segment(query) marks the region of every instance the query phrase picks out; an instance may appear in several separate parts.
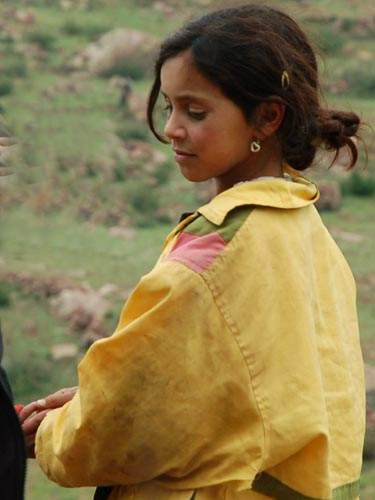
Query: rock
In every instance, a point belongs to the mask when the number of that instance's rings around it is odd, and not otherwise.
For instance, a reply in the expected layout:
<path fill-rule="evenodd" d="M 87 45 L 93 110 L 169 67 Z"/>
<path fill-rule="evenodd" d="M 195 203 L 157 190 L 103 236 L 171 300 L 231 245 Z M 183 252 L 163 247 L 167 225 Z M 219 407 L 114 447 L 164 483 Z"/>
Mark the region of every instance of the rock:
<path fill-rule="evenodd" d="M 22 23 L 27 25 L 31 25 L 35 24 L 36 20 L 36 17 L 34 12 L 29 10 L 28 11 L 24 10 L 17 10 L 14 16 L 16 20 Z"/>
<path fill-rule="evenodd" d="M 70 95 L 74 94 L 83 93 L 86 89 L 87 82 L 84 81 L 80 78 L 71 78 L 67 79 L 61 78 L 54 85 L 45 88 L 42 92 L 43 97 L 49 99 L 53 99 L 60 96 L 64 94 L 68 94 Z"/>
<path fill-rule="evenodd" d="M 338 210 L 341 206 L 342 199 L 340 186 L 338 182 L 320 182 L 319 184 L 320 198 L 315 204 L 318 210 L 328 210 L 333 211 Z"/>
<path fill-rule="evenodd" d="M 106 297 L 113 294 L 118 292 L 119 291 L 119 287 L 116 285 L 112 283 L 108 283 L 104 285 L 98 290 L 98 292 L 102 297 Z"/>
<path fill-rule="evenodd" d="M 62 344 L 57 344 L 51 347 L 51 353 L 53 360 L 57 361 L 63 359 L 69 359 L 74 358 L 77 356 L 78 352 L 78 346 L 72 343 L 60 343 Z"/>
<path fill-rule="evenodd" d="M 370 392 L 371 391 L 375 391 L 375 366 L 370 366 L 372 365 L 365 364 L 365 373 L 366 387 L 366 391 Z M 375 426 L 375 422 L 374 420 L 374 424 Z"/>
<path fill-rule="evenodd" d="M 156 165 L 161 165 L 167 161 L 167 155 L 160 151 L 156 149 L 150 144 L 145 142 L 132 140 L 133 141 L 128 141 L 122 144 L 123 149 L 126 151 L 127 156 L 130 160 L 141 161 L 145 163 Z"/>
<path fill-rule="evenodd" d="M 129 95 L 128 101 L 128 108 L 131 113 L 138 121 L 142 122 L 146 122 L 147 100 L 144 96 L 134 92 Z"/>
<path fill-rule="evenodd" d="M 107 336 L 107 333 L 101 320 L 97 318 L 94 319 L 86 330 L 82 338 L 83 343 L 86 348 L 90 348 L 91 344 L 100 339 Z"/>
<path fill-rule="evenodd" d="M 12 156 L 17 152 L 18 148 L 18 146 L 12 138 L 8 137 L 0 137 L 0 168 L 7 167 L 9 160 L 11 160 Z"/>
<path fill-rule="evenodd" d="M 94 324 L 100 324 L 109 308 L 107 300 L 99 293 L 90 289 L 82 290 L 75 290 L 65 289 L 60 294 L 53 298 L 50 302 L 57 316 L 68 321 L 73 329 L 79 331 L 85 330 L 89 328 Z"/>
<path fill-rule="evenodd" d="M 338 228 L 332 228 L 331 230 L 330 228 L 330 233 L 332 236 L 340 239 L 346 241 L 353 243 L 359 243 L 365 240 L 366 238 L 362 235 L 355 233 L 345 232 Z"/>
<path fill-rule="evenodd" d="M 31 276 L 25 273 L 8 272 L 1 275 L 1 280 L 18 286 L 25 292 L 45 297 L 50 297 L 58 294 L 65 289 L 86 289 L 83 286 L 79 287 L 69 280 L 63 277 L 39 277 Z"/>
<path fill-rule="evenodd" d="M 17 144 L 16 140 L 14 138 L 7 136 L 3 136 L 5 137 L 0 137 L 0 148 L 8 147 L 13 146 Z"/>
<path fill-rule="evenodd" d="M 105 34 L 97 41 L 91 44 L 80 54 L 76 56 L 72 63 L 74 69 L 85 69 L 95 75 L 103 75 L 120 66 L 126 61 L 130 60 L 142 65 L 146 69 L 152 66 L 152 61 L 159 44 L 158 39 L 146 33 L 140 31 L 127 29 L 116 29 Z"/>
<path fill-rule="evenodd" d="M 172 18 L 174 16 L 175 12 L 175 11 L 172 6 L 169 5 L 162 1 L 155 1 L 153 4 L 154 11 L 155 10 L 161 12 L 168 18 Z"/>

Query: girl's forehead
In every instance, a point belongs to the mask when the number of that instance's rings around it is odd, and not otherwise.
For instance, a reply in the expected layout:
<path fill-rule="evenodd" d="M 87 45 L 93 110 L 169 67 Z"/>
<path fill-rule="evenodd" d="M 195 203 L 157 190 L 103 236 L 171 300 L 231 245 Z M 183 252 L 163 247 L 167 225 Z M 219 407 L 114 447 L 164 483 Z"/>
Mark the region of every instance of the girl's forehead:
<path fill-rule="evenodd" d="M 161 69 L 160 77 L 161 79 L 161 92 L 166 96 L 170 98 L 179 98 L 191 95 L 205 99 L 212 100 L 221 99 L 224 97 L 220 89 L 201 74 L 196 67 L 193 61 L 190 51 L 186 51 L 178 55 L 165 61 Z"/>

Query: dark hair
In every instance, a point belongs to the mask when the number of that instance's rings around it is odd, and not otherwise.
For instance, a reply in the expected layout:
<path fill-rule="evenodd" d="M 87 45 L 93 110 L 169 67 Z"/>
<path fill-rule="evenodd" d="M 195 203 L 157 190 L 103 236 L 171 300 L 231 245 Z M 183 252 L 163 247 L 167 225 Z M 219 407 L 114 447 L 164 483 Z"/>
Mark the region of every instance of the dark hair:
<path fill-rule="evenodd" d="M 333 164 L 342 146 L 348 146 L 351 153 L 350 168 L 354 166 L 358 158 L 358 150 L 352 138 L 358 131 L 360 119 L 355 113 L 323 109 L 320 104 L 320 89 L 316 56 L 307 37 L 295 21 L 286 13 L 271 7 L 251 4 L 240 7 L 218 10 L 188 23 L 162 43 L 155 65 L 155 78 L 148 100 L 147 118 L 151 130 L 160 141 L 167 142 L 156 130 L 153 118 L 153 111 L 160 92 L 160 72 L 165 61 L 190 48 L 194 63 L 201 74 L 220 88 L 223 93 L 241 108 L 246 118 L 250 120 L 255 109 L 260 102 L 278 100 L 286 105 L 285 118 L 276 133 L 281 145 L 283 159 L 295 169 L 303 170 L 310 166 L 314 159 L 318 146 L 337 152 Z M 282 84 L 282 73 L 288 71 L 289 81 Z"/>

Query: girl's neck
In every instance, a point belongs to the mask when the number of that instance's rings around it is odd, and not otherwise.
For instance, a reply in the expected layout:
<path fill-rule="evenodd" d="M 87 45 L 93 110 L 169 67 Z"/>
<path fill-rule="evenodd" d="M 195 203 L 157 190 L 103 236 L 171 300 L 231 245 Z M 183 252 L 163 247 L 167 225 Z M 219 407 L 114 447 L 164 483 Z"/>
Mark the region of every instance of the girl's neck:
<path fill-rule="evenodd" d="M 283 177 L 283 165 L 280 154 L 271 148 L 265 148 L 258 153 L 257 152 L 256 163 L 249 165 L 242 164 L 232 169 L 226 174 L 220 177 L 215 178 L 216 188 L 217 194 L 239 183 L 249 181 L 261 177 Z"/>

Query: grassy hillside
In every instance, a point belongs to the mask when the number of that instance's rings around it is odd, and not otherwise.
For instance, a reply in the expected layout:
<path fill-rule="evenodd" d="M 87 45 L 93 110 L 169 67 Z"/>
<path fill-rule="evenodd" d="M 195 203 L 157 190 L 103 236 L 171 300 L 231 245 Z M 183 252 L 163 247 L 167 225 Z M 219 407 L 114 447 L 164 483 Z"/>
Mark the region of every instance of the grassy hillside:
<path fill-rule="evenodd" d="M 206 186 L 193 187 L 181 178 L 167 148 L 151 138 L 141 114 L 133 110 L 138 107 L 142 111 L 151 79 L 148 66 L 143 60 L 133 60 L 110 75 L 98 77 L 73 69 L 73 59 L 91 43 L 110 30 L 125 27 L 143 31 L 160 39 L 187 18 L 211 6 L 232 3 L 200 0 L 159 2 L 158 9 L 153 1 L 99 0 L 75 1 L 11 0 L 0 2 L 0 19 L 4 19 L 0 33 L 0 107 L 6 127 L 19 143 L 5 163 L 16 173 L 12 177 L 0 178 L 1 231 L 0 236 L 0 314 L 5 335 L 6 355 L 5 363 L 18 401 L 24 402 L 76 382 L 76 365 L 86 348 L 85 331 L 75 329 L 65 320 L 56 316 L 45 285 L 65 280 L 77 287 L 88 286 L 95 291 L 109 283 L 117 287 L 103 321 L 104 332 L 109 335 L 115 326 L 121 306 L 133 285 L 154 264 L 164 237 L 182 212 L 197 207 L 206 197 Z M 368 146 L 367 175 L 363 152 L 357 169 L 361 174 L 355 185 L 370 185 L 375 175 L 375 145 L 371 127 L 375 124 L 374 19 L 370 17 L 372 2 L 367 0 L 335 1 L 287 1 L 268 1 L 291 12 L 308 31 L 321 55 L 320 63 L 327 107 L 357 111 L 369 126 L 362 131 Z M 354 196 L 356 191 L 352 186 L 339 211 L 322 213 L 324 219 L 352 267 L 358 286 L 358 303 L 362 344 L 366 363 L 375 366 L 375 327 L 374 196 Z M 91 490 L 63 490 L 44 479 L 35 465 L 31 465 L 28 478 L 28 499 L 53 498 L 64 500 L 90 498 Z M 375 491 L 375 466 L 370 462 L 364 466 L 361 499 L 373 499 Z M 118 77 L 130 77 L 135 108 L 121 107 Z M 348 181 L 338 171 L 316 168 L 306 174 L 319 180 Z M 78 346 L 74 356 L 56 360 L 53 354 L 55 347 L 66 343 Z"/>

